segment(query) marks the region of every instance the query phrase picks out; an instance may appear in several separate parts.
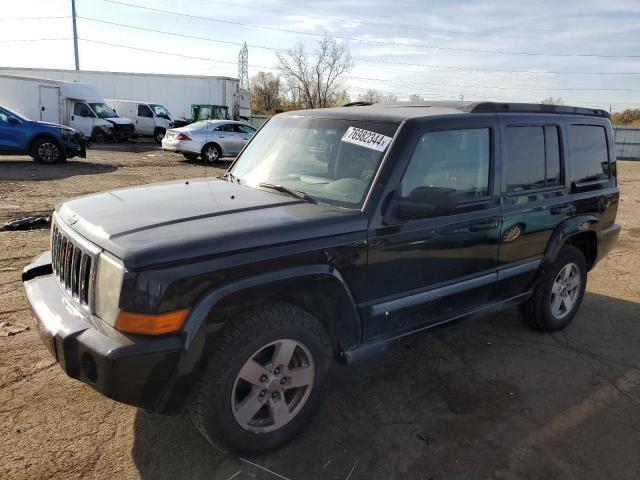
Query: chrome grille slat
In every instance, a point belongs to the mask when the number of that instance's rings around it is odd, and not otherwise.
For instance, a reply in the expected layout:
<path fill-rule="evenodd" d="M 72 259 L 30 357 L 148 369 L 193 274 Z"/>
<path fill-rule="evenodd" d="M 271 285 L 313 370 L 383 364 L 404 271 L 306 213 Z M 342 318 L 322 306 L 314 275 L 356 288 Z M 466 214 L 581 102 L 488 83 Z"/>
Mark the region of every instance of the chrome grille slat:
<path fill-rule="evenodd" d="M 56 219 L 52 226 L 51 244 L 52 266 L 53 272 L 62 290 L 71 300 L 91 313 L 93 298 L 93 285 L 97 263 L 97 259 L 100 249 L 82 238 L 68 228 L 61 224 Z"/>

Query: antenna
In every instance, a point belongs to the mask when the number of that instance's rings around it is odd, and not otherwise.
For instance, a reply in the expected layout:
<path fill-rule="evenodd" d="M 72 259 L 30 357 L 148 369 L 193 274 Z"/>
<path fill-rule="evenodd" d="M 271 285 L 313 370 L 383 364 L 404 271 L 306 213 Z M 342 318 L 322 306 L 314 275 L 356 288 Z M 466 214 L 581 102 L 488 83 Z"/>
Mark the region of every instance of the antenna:
<path fill-rule="evenodd" d="M 243 48 L 240 50 L 238 58 L 238 69 L 239 89 L 249 90 L 248 60 L 248 49 L 247 44 L 245 41 Z"/>

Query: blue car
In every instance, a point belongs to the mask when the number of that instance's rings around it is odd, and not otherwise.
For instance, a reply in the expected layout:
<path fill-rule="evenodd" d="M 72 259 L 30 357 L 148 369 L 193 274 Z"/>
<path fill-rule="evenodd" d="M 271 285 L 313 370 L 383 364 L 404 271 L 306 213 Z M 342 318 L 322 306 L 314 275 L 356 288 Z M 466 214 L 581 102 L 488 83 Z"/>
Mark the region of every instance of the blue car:
<path fill-rule="evenodd" d="M 37 121 L 32 121 L 4 107 L 0 107 L 0 154 L 15 155 L 29 155 L 37 162 L 48 164 L 53 164 L 63 162 L 67 159 L 77 156 L 85 158 L 86 154 L 85 143 L 82 136 L 74 129 L 61 125 Z"/>

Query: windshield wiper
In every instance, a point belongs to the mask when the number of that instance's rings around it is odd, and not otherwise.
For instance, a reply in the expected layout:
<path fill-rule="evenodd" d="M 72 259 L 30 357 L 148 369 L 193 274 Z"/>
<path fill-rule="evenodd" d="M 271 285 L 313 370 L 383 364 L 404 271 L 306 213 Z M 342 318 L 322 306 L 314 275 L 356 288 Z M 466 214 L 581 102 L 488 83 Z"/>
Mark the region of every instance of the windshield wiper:
<path fill-rule="evenodd" d="M 267 188 L 271 189 L 288 194 L 296 198 L 306 201 L 310 203 L 317 203 L 316 200 L 304 192 L 288 188 L 282 185 L 264 182 L 260 182 L 259 187 Z"/>

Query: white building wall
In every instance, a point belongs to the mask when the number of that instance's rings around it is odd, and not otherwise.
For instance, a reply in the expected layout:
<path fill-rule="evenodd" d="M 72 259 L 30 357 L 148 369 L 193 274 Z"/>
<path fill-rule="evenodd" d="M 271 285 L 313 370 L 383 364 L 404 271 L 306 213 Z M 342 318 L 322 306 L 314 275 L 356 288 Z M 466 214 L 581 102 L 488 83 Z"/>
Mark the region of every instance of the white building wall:
<path fill-rule="evenodd" d="M 191 117 L 191 104 L 211 104 L 226 105 L 230 113 L 234 111 L 234 95 L 238 87 L 238 80 L 226 77 L 191 76 L 82 71 L 43 69 L 24 69 L 4 68 L 0 67 L 0 74 L 19 75 L 70 81 L 77 81 L 91 84 L 95 86 L 100 94 L 105 98 L 151 102 L 164 105 L 174 116 L 187 118 Z"/>

